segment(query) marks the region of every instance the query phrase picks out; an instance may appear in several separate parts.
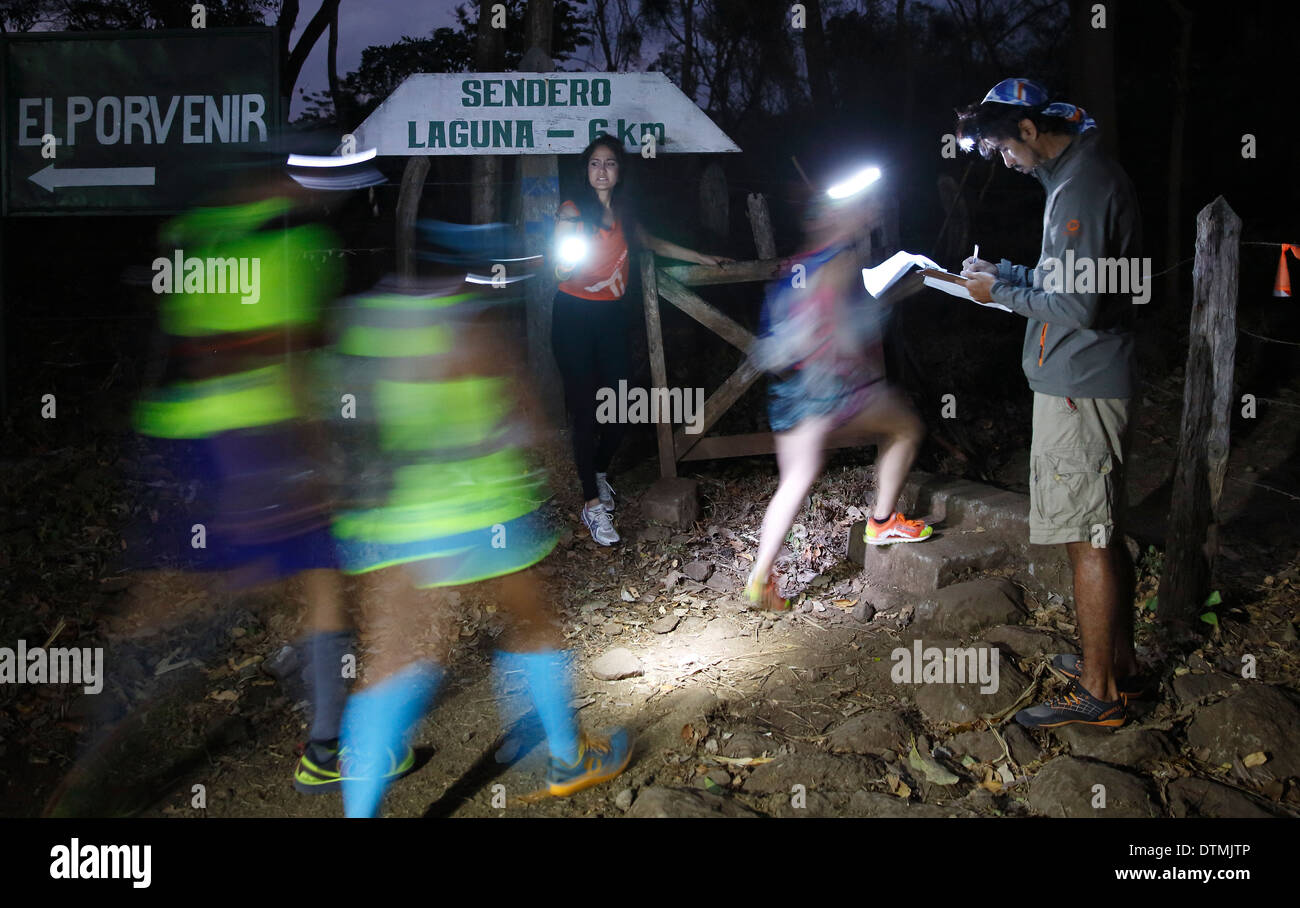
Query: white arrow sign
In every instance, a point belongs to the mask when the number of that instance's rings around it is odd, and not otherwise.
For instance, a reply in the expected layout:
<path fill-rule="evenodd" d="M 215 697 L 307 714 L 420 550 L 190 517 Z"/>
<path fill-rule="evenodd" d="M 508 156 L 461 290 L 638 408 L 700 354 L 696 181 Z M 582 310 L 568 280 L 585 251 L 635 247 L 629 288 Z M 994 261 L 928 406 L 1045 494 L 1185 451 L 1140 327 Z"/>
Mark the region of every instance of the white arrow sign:
<path fill-rule="evenodd" d="M 57 169 L 51 164 L 29 176 L 30 180 L 50 192 L 61 187 L 134 186 L 155 186 L 155 167 L 68 168 Z"/>
<path fill-rule="evenodd" d="M 580 152 L 602 131 L 620 140 L 630 152 L 653 141 L 656 153 L 738 152 L 742 150 L 662 73 L 514 73 L 415 74 L 407 78 L 353 133 L 358 148 L 376 148 L 380 155 L 566 154 Z"/>

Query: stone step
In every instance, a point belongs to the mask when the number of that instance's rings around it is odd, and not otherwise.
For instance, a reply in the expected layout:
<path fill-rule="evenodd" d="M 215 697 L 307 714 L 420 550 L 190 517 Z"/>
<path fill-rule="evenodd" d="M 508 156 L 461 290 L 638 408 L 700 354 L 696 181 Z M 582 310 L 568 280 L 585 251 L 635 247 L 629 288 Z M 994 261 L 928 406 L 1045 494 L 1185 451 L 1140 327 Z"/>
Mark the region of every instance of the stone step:
<path fill-rule="evenodd" d="M 1008 543 L 992 534 L 967 532 L 959 528 L 949 530 L 937 529 L 933 538 L 921 543 L 898 543 L 887 546 L 869 546 L 862 540 L 866 521 L 859 521 L 850 528 L 849 558 L 864 568 L 865 580 L 873 586 L 892 587 L 908 593 L 927 593 L 953 582 L 961 574 L 970 570 L 988 570 L 1005 564 L 1010 554 Z"/>
<path fill-rule="evenodd" d="M 906 514 L 927 514 L 932 521 L 951 527 L 961 525 L 973 528 L 980 526 L 991 532 L 1002 532 L 1027 539 L 1029 496 L 996 488 L 972 481 L 915 472 L 908 479 L 900 496 L 900 505 Z"/>
<path fill-rule="evenodd" d="M 881 547 L 867 546 L 862 540 L 863 522 L 853 525 L 849 542 L 849 559 L 863 567 L 867 596 L 878 596 L 877 608 L 887 608 L 950 584 L 966 570 L 986 570 L 1011 564 L 1015 569 L 1014 578 L 1040 596 L 1056 596 L 1072 601 L 1072 574 L 1064 547 L 1030 545 L 1028 539 L 1029 496 L 966 480 L 916 472 L 911 474 L 900 495 L 899 509 L 912 516 L 921 516 L 935 528 L 936 537 L 928 542 Z"/>

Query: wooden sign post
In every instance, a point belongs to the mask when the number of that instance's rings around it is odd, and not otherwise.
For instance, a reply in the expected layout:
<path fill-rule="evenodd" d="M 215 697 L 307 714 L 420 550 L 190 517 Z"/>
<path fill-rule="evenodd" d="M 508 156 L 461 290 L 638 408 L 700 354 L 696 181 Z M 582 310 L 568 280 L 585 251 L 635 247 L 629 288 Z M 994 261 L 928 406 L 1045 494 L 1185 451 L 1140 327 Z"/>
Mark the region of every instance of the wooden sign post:
<path fill-rule="evenodd" d="M 527 26 L 533 42 L 517 73 L 419 73 L 409 77 L 352 132 L 358 150 L 376 149 L 377 154 L 423 158 L 434 155 L 524 155 L 520 163 L 520 210 L 526 255 L 545 255 L 549 250 L 554 216 L 559 204 L 556 155 L 580 153 L 597 134 L 606 133 L 620 140 L 629 154 L 740 152 L 740 148 L 662 73 L 556 73 L 546 47 L 549 25 L 540 15 Z M 530 367 L 538 382 L 537 393 L 549 415 L 558 416 L 561 398 L 550 342 L 551 309 L 556 283 L 552 270 L 543 266 L 525 292 Z M 398 208 L 397 240 L 399 269 L 414 267 L 414 226 L 428 165 L 408 164 Z"/>

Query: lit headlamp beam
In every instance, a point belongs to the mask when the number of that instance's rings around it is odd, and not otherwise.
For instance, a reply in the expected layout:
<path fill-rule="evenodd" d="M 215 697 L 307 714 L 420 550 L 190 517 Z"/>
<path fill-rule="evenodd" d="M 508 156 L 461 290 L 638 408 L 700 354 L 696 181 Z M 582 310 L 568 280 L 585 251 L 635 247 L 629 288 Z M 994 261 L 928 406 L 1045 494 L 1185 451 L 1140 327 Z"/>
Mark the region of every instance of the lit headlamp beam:
<path fill-rule="evenodd" d="M 471 273 L 467 273 L 465 278 L 468 283 L 499 286 L 512 284 L 520 281 L 527 280 L 533 277 L 531 274 L 512 277 L 490 277 Z"/>
<path fill-rule="evenodd" d="M 829 197 L 837 200 L 847 198 L 860 192 L 878 180 L 882 176 L 879 167 L 867 167 L 849 178 L 830 187 L 826 192 Z"/>
<path fill-rule="evenodd" d="M 290 154 L 287 162 L 288 166 L 309 167 L 343 167 L 371 160 L 377 155 L 377 148 L 372 148 L 364 151 L 343 155 L 310 155 Z"/>

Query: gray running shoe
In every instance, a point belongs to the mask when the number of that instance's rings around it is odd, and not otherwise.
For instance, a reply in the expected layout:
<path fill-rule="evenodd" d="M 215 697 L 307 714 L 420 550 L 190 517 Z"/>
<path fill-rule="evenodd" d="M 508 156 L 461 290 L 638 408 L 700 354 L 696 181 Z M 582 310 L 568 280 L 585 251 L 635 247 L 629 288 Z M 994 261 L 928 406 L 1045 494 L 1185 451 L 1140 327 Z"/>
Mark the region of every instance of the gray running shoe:
<path fill-rule="evenodd" d="M 601 503 L 594 506 L 584 506 L 581 516 L 582 522 L 590 531 L 594 540 L 600 545 L 609 546 L 620 541 L 620 537 L 614 529 L 611 517 L 608 512 Z"/>

